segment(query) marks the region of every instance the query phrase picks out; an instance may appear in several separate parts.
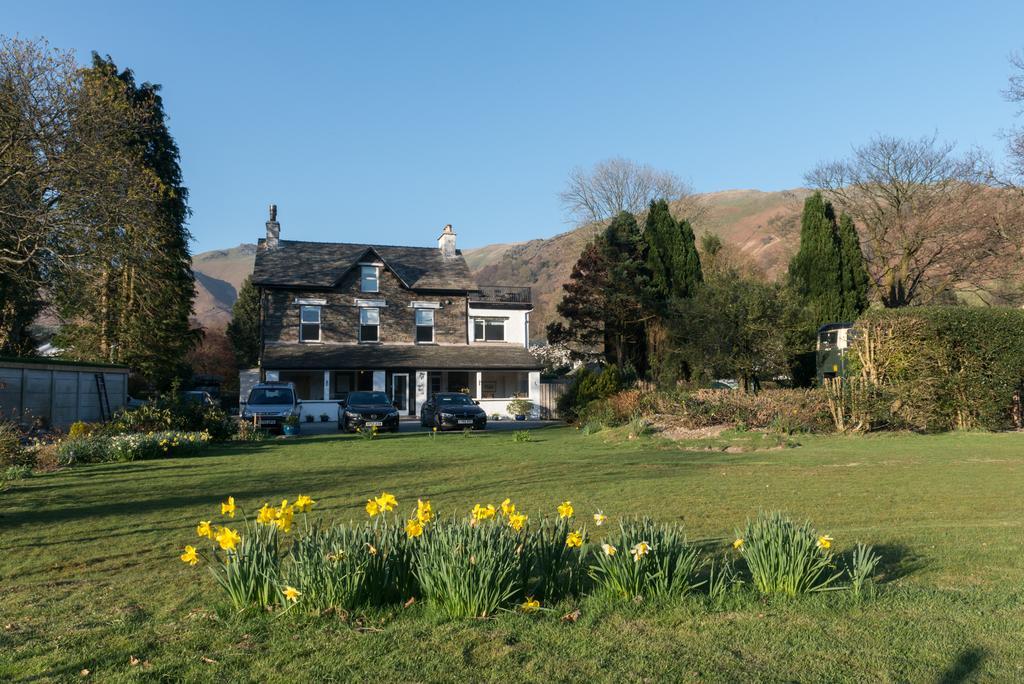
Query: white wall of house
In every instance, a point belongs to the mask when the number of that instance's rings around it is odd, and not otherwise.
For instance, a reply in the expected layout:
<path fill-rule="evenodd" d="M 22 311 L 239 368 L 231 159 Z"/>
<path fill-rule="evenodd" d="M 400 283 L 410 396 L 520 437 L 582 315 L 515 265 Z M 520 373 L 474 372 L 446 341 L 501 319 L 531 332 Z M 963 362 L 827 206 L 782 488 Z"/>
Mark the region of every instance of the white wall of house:
<path fill-rule="evenodd" d="M 474 318 L 478 317 L 494 319 L 505 319 L 505 343 L 528 347 L 528 340 L 529 310 L 517 309 L 488 308 L 478 305 L 470 304 L 469 309 L 469 314 L 467 322 L 468 328 L 468 337 L 470 343 L 479 342 L 475 339 L 474 328 Z"/>

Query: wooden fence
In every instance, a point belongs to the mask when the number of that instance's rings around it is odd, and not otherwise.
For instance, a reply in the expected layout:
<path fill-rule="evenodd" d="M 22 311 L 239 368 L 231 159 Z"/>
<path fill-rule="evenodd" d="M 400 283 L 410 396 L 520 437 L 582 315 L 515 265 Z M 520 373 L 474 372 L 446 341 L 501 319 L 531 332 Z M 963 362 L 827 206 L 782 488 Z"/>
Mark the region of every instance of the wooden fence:
<path fill-rule="evenodd" d="M 557 408 L 558 398 L 565 394 L 572 382 L 564 379 L 555 381 L 541 382 L 540 387 L 539 405 L 540 411 L 540 418 L 545 419 L 556 420 L 560 419 Z"/>

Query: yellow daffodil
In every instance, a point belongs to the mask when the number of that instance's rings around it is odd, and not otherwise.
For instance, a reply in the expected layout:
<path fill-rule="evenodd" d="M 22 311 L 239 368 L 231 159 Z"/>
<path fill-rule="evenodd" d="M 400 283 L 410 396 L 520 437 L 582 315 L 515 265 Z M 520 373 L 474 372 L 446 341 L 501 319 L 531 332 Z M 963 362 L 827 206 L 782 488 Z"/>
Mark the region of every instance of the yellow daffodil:
<path fill-rule="evenodd" d="M 295 507 L 298 512 L 308 512 L 316 502 L 312 498 L 307 495 L 299 495 L 296 500 Z"/>
<path fill-rule="evenodd" d="M 266 502 L 259 510 L 257 516 L 257 523 L 266 525 L 273 523 L 277 516 L 277 509 L 269 506 Z"/>
<path fill-rule="evenodd" d="M 648 542 L 642 541 L 632 547 L 631 552 L 635 561 L 639 561 L 640 559 L 648 554 L 650 550 L 650 546 Z"/>
<path fill-rule="evenodd" d="M 599 526 L 603 525 L 607 521 L 607 516 L 603 512 L 599 510 L 598 512 L 594 513 L 593 518 L 596 525 Z"/>
<path fill-rule="evenodd" d="M 817 547 L 821 549 L 826 550 L 830 549 L 833 541 L 834 541 L 832 537 L 828 535 L 823 535 L 818 538 L 816 543 Z"/>
<path fill-rule="evenodd" d="M 423 524 L 416 518 L 412 518 L 407 521 L 406 528 L 407 535 L 410 539 L 418 537 L 423 534 Z"/>
<path fill-rule="evenodd" d="M 196 549 L 190 545 L 186 545 L 184 548 L 184 553 L 180 554 L 180 559 L 184 562 L 194 567 L 199 561 Z"/>
<path fill-rule="evenodd" d="M 377 501 L 373 499 L 368 499 L 365 507 L 367 514 L 371 517 L 378 515 L 381 511 Z"/>
<path fill-rule="evenodd" d="M 495 517 L 496 510 L 493 504 L 489 504 L 485 506 L 479 504 L 475 504 L 471 512 L 473 520 L 478 522 Z"/>
<path fill-rule="evenodd" d="M 389 512 L 397 507 L 398 503 L 396 498 L 391 494 L 383 491 L 380 496 L 375 498 L 379 512 L 384 513 Z"/>
<path fill-rule="evenodd" d="M 602 549 L 607 556 L 614 556 L 617 552 L 617 548 L 609 543 L 603 543 L 601 546 Z"/>
<path fill-rule="evenodd" d="M 557 508 L 558 513 L 560 518 L 572 518 L 574 511 L 574 509 L 570 501 L 563 501 Z"/>
<path fill-rule="evenodd" d="M 573 531 L 567 535 L 565 543 L 567 547 L 572 548 L 577 548 L 582 546 L 583 541 L 583 537 L 580 531 Z"/>
<path fill-rule="evenodd" d="M 221 503 L 221 515 L 226 515 L 232 518 L 234 518 L 236 510 L 235 500 L 234 500 L 233 496 L 229 496 L 226 502 Z"/>
<path fill-rule="evenodd" d="M 528 518 L 527 514 L 517 513 L 513 513 L 508 516 L 508 525 L 518 532 L 522 530 L 524 525 Z"/>
<path fill-rule="evenodd" d="M 521 610 L 525 612 L 531 612 L 536 610 L 540 608 L 540 601 L 530 597 L 525 602 L 520 605 Z"/>
<path fill-rule="evenodd" d="M 286 585 L 283 590 L 283 593 L 286 599 L 287 600 L 293 603 L 297 602 L 302 593 L 293 587 Z"/>
<path fill-rule="evenodd" d="M 739 550 L 743 548 L 745 541 L 741 538 L 737 538 L 732 544 L 732 545 L 734 549 Z"/>
<path fill-rule="evenodd" d="M 213 531 L 211 525 L 211 521 L 200 521 L 196 527 L 196 531 L 198 536 L 213 539 Z"/>
<path fill-rule="evenodd" d="M 506 498 L 500 505 L 501 510 L 503 517 L 508 517 L 515 512 L 516 508 L 509 498 Z"/>
<path fill-rule="evenodd" d="M 234 551 L 242 539 L 237 531 L 225 527 L 220 529 L 216 535 L 216 540 L 222 549 L 228 551 Z"/>
<path fill-rule="evenodd" d="M 282 507 L 278 510 L 273 523 L 284 533 L 288 533 L 290 530 L 294 515 L 294 507 L 286 505 L 287 501 L 282 502 Z"/>
<path fill-rule="evenodd" d="M 371 555 L 375 556 L 377 555 L 378 551 L 375 546 L 369 543 L 367 543 L 368 551 Z"/>
<path fill-rule="evenodd" d="M 417 506 L 416 519 L 422 524 L 428 524 L 434 517 L 431 503 L 429 500 L 425 501 L 418 499 L 417 502 Z"/>

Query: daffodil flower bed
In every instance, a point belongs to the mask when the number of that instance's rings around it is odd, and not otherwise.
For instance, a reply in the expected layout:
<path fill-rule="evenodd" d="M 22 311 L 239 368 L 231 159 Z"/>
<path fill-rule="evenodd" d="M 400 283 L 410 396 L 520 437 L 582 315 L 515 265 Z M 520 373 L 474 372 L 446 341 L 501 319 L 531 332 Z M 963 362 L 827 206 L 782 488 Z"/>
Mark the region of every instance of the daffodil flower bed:
<path fill-rule="evenodd" d="M 385 491 L 365 502 L 366 520 L 325 525 L 308 517 L 316 502 L 306 495 L 275 505 L 265 503 L 249 515 L 230 497 L 220 505 L 220 521 L 200 520 L 195 530 L 202 543 L 186 545 L 179 559 L 191 567 L 205 562 L 235 609 L 272 608 L 318 613 L 370 606 L 396 605 L 418 598 L 445 617 L 489 617 L 501 611 L 533 612 L 564 599 L 572 599 L 590 593 L 628 601 L 647 599 L 676 600 L 702 589 L 715 600 L 745 582 L 733 568 L 734 560 L 745 565 L 751 586 L 762 594 L 790 596 L 830 588 L 853 588 L 859 595 L 879 561 L 870 548 L 860 544 L 846 573 L 837 569 L 832 536 L 816 533 L 808 524 L 798 525 L 778 514 L 762 514 L 720 550 L 727 556 L 716 564 L 702 548 L 688 542 L 679 523 L 657 523 L 647 519 L 622 519 L 602 543 L 592 543 L 586 525 L 578 523 L 571 500 L 560 503 L 551 517 L 531 518 L 507 498 L 500 504 L 477 503 L 464 518 L 439 520 L 430 501 L 421 499 L 403 516 L 397 498 Z M 600 510 L 591 516 L 597 528 L 607 524 L 608 516 Z"/>
<path fill-rule="evenodd" d="M 204 451 L 211 441 L 210 432 L 159 431 L 159 432 L 115 434 L 111 435 L 98 433 L 65 440 L 58 445 L 58 456 L 62 464 L 89 463 L 116 461 L 133 461 L 196 455 Z"/>

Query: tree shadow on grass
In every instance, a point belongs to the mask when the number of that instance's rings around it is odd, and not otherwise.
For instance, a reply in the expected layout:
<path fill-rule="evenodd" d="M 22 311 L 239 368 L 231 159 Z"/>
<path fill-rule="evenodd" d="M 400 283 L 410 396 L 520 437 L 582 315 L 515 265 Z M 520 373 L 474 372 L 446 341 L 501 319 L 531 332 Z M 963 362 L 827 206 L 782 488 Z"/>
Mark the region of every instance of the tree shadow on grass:
<path fill-rule="evenodd" d="M 894 582 L 919 570 L 927 564 L 926 560 L 906 546 L 901 544 L 886 544 L 873 547 L 874 552 L 879 555 L 881 559 L 875 571 L 875 578 L 878 583 L 883 584 Z M 852 549 L 844 555 L 846 560 L 852 565 Z"/>
<path fill-rule="evenodd" d="M 950 665 L 937 679 L 938 684 L 958 684 L 971 679 L 973 674 L 979 669 L 982 662 L 987 654 L 986 650 L 980 647 L 974 646 L 965 649 L 958 654 L 956 658 Z"/>

